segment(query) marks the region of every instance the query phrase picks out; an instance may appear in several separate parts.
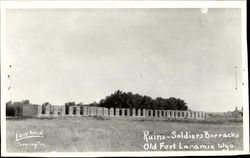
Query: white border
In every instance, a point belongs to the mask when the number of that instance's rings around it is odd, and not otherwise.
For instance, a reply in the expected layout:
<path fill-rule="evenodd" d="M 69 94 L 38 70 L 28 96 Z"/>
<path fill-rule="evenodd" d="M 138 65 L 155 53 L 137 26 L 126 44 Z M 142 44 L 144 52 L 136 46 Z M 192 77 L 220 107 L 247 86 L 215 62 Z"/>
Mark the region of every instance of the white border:
<path fill-rule="evenodd" d="M 10 9 L 28 9 L 33 8 L 31 9 L 54 8 L 106 8 L 240 8 L 244 7 L 245 2 L 240 0 L 236 1 L 117 1 L 113 0 L 115 1 L 7 1 L 3 2 L 4 6 L 3 7 Z"/>
<path fill-rule="evenodd" d="M 248 83 L 247 46 L 246 29 L 246 1 L 0 1 L 1 13 L 1 73 L 2 71 L 1 80 L 1 127 L 2 131 L 1 150 L 3 156 L 35 156 L 52 157 L 56 156 L 65 157 L 72 156 L 77 157 L 112 156 L 179 156 L 218 155 L 230 155 L 249 154 L 249 116 Z M 54 153 L 6 153 L 6 126 L 5 113 L 6 93 L 3 93 L 6 88 L 5 81 L 7 81 L 6 71 L 6 64 L 4 64 L 6 58 L 5 49 L 5 10 L 8 9 L 55 9 L 55 8 L 59 9 L 74 8 L 241 8 L 242 30 L 242 66 L 245 70 L 242 77 L 242 80 L 245 84 L 242 94 L 243 104 L 244 113 L 243 120 L 243 151 L 190 151 L 186 152 L 180 151 L 154 152 L 86 152 L 82 153 L 76 152 Z"/>

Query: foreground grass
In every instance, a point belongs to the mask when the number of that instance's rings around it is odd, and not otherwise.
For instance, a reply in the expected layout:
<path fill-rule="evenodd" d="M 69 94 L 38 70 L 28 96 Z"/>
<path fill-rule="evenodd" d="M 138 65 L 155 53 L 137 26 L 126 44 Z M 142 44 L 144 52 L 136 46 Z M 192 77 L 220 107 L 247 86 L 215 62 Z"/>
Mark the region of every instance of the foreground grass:
<path fill-rule="evenodd" d="M 224 124 L 222 123 L 208 123 L 212 121 L 194 122 L 173 121 L 155 120 L 138 120 L 116 119 L 111 119 L 98 117 L 64 118 L 44 119 L 7 119 L 6 125 L 7 149 L 8 152 L 49 152 L 53 151 L 60 152 L 73 152 L 96 151 L 145 151 L 143 147 L 146 142 L 144 139 L 144 132 L 148 131 L 152 134 L 168 134 L 175 130 L 178 133 L 187 131 L 193 134 L 202 133 L 207 130 L 210 133 L 221 133 L 221 134 L 233 132 L 239 134 L 239 138 L 196 139 L 170 139 L 163 141 L 167 144 L 179 143 L 192 144 L 214 144 L 221 143 L 230 144 L 234 147 L 232 150 L 243 150 L 243 140 L 242 135 L 243 131 L 241 122 L 232 122 Z M 30 138 L 19 141 L 15 141 L 16 134 L 25 133 L 31 131 L 41 131 L 42 129 L 44 138 Z M 17 143 L 29 144 L 30 143 L 38 142 L 44 144 L 36 147 L 36 148 L 29 146 L 17 146 Z M 159 142 L 159 140 L 155 140 L 151 143 Z M 220 148 L 215 150 L 221 150 Z M 157 149 L 153 151 L 160 150 Z"/>

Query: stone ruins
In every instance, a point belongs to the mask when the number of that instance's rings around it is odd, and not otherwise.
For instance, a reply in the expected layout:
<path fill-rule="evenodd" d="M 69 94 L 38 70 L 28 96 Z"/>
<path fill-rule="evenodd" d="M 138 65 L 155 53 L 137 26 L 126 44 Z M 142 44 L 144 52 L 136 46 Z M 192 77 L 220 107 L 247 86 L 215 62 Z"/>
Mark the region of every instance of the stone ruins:
<path fill-rule="evenodd" d="M 197 111 L 191 111 L 169 110 L 162 110 L 142 109 L 137 109 L 115 108 L 109 108 L 101 107 L 79 106 L 70 106 L 66 114 L 66 111 L 65 106 L 59 106 L 47 105 L 43 111 L 41 105 L 34 105 L 30 104 L 28 105 L 24 105 L 23 108 L 23 116 L 26 117 L 70 117 L 91 116 L 116 117 L 145 117 L 175 119 L 203 119 L 207 117 L 207 115 L 205 112 Z"/>

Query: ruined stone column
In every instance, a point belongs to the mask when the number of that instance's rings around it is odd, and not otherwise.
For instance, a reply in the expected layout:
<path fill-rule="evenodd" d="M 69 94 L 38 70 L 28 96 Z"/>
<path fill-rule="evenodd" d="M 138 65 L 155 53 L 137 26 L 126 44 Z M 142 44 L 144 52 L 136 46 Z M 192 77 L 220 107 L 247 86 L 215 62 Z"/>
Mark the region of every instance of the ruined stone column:
<path fill-rule="evenodd" d="M 186 114 L 186 118 L 190 118 L 190 111 L 187 111 Z"/>
<path fill-rule="evenodd" d="M 64 116 L 65 114 L 65 106 L 62 106 L 61 109 L 61 116 Z"/>
<path fill-rule="evenodd" d="M 120 110 L 121 109 L 117 108 L 115 110 L 115 116 L 118 117 L 120 116 Z"/>
<path fill-rule="evenodd" d="M 96 116 L 96 107 L 90 107 L 91 111 L 90 113 L 91 115 L 89 116 Z"/>
<path fill-rule="evenodd" d="M 196 119 L 197 115 L 196 117 L 196 112 L 193 112 L 193 118 Z"/>
<path fill-rule="evenodd" d="M 173 111 L 173 115 L 176 120 L 177 116 L 175 115 L 177 115 L 177 111 Z"/>
<path fill-rule="evenodd" d="M 92 116 L 93 115 L 93 111 L 92 107 L 88 106 L 88 116 Z"/>
<path fill-rule="evenodd" d="M 180 111 L 180 118 L 183 118 L 183 111 Z"/>
<path fill-rule="evenodd" d="M 178 118 L 178 114 L 177 116 L 178 112 L 176 111 L 174 111 L 174 117 L 175 119 Z"/>
<path fill-rule="evenodd" d="M 185 117 L 185 115 L 184 111 L 181 111 L 180 113 L 180 117 L 183 118 Z"/>
<path fill-rule="evenodd" d="M 194 116 L 194 112 L 192 110 L 190 113 L 190 118 L 192 118 L 193 120 Z"/>
<path fill-rule="evenodd" d="M 169 115 L 168 110 L 165 110 L 165 118 L 166 118 L 170 117 L 167 115 Z"/>
<path fill-rule="evenodd" d="M 203 119 L 203 112 L 200 112 L 200 119 Z"/>
<path fill-rule="evenodd" d="M 167 112 L 166 117 L 169 118 L 170 118 L 170 111 L 167 110 Z"/>
<path fill-rule="evenodd" d="M 192 112 L 192 117 L 194 120 L 195 116 L 195 112 Z"/>
<path fill-rule="evenodd" d="M 159 118 L 160 116 L 160 115 L 159 112 L 160 114 L 159 110 L 155 110 L 155 117 Z"/>
<path fill-rule="evenodd" d="M 169 110 L 167 110 L 167 117 L 170 118 L 171 118 L 171 111 Z"/>
<path fill-rule="evenodd" d="M 180 111 L 176 111 L 176 117 L 179 118 L 181 117 L 181 115 Z"/>
<path fill-rule="evenodd" d="M 194 116 L 194 112 L 192 110 L 190 113 L 190 118 L 192 118 L 193 120 Z"/>
<path fill-rule="evenodd" d="M 121 113 L 121 116 L 124 116 L 124 109 L 120 109 Z"/>
<path fill-rule="evenodd" d="M 91 116 L 92 111 L 91 107 L 88 106 L 87 108 L 88 110 L 88 116 Z"/>
<path fill-rule="evenodd" d="M 130 117 L 130 109 L 128 109 L 130 108 L 126 109 L 127 113 L 127 117 Z"/>
<path fill-rule="evenodd" d="M 132 116 L 135 117 L 136 115 L 136 109 L 134 107 L 132 110 Z"/>
<path fill-rule="evenodd" d="M 139 116 L 140 118 L 141 114 L 141 109 L 138 109 L 137 112 L 137 116 Z"/>
<path fill-rule="evenodd" d="M 97 107 L 97 116 L 103 116 L 103 108 L 99 107 Z"/>
<path fill-rule="evenodd" d="M 143 114 L 142 112 L 144 118 L 145 117 L 147 116 L 146 111 L 146 109 L 142 109 Z"/>
<path fill-rule="evenodd" d="M 45 108 L 45 114 L 46 116 L 50 116 L 50 106 L 48 104 Z"/>
<path fill-rule="evenodd" d="M 175 114 L 175 115 L 178 120 L 179 116 L 179 111 L 176 111 Z"/>
<path fill-rule="evenodd" d="M 166 118 L 167 116 L 166 110 L 163 110 L 163 115 L 161 116 Z"/>
<path fill-rule="evenodd" d="M 168 112 L 169 115 L 168 115 L 170 119 L 172 117 L 172 113 L 169 109 Z"/>
<path fill-rule="evenodd" d="M 182 110 L 180 113 L 180 117 L 183 118 L 184 118 L 184 112 Z"/>
<path fill-rule="evenodd" d="M 76 108 L 76 115 L 79 116 L 80 116 L 80 107 L 78 105 Z"/>
<path fill-rule="evenodd" d="M 72 116 L 73 114 L 73 107 L 71 105 L 69 108 L 69 116 Z"/>
<path fill-rule="evenodd" d="M 154 110 L 150 109 L 151 117 L 156 117 L 152 114 L 154 114 Z"/>
<path fill-rule="evenodd" d="M 55 106 L 53 108 L 53 116 L 56 117 L 58 116 L 58 108 L 59 107 Z"/>
<path fill-rule="evenodd" d="M 114 109 L 113 108 L 109 108 L 109 116 L 112 117 L 114 116 Z"/>
<path fill-rule="evenodd" d="M 42 106 L 41 105 L 37 105 L 38 109 L 38 116 L 42 114 Z"/>
<path fill-rule="evenodd" d="M 159 112 L 159 118 L 163 117 L 162 116 L 162 110 L 158 110 Z"/>
<path fill-rule="evenodd" d="M 95 109 L 95 116 L 98 116 L 98 107 L 93 108 Z"/>
<path fill-rule="evenodd" d="M 97 112 L 97 108 L 95 107 L 90 107 L 91 111 L 91 116 L 96 116 Z"/>
<path fill-rule="evenodd" d="M 87 107 L 85 106 L 82 107 L 83 112 L 83 116 L 87 116 Z"/>
<path fill-rule="evenodd" d="M 86 107 L 87 111 L 87 116 L 91 116 L 91 108 L 88 106 Z"/>
<path fill-rule="evenodd" d="M 160 119 L 162 116 L 161 110 L 158 110 L 159 116 Z"/>
<path fill-rule="evenodd" d="M 177 119 L 181 116 L 180 115 L 179 111 L 176 111 L 176 117 Z"/>
<path fill-rule="evenodd" d="M 187 118 L 187 111 L 184 111 L 184 118 Z"/>
<path fill-rule="evenodd" d="M 187 111 L 186 115 L 188 119 L 189 117 L 190 119 L 190 111 Z"/>
<path fill-rule="evenodd" d="M 195 112 L 195 118 L 198 119 L 198 112 Z"/>
<path fill-rule="evenodd" d="M 205 118 L 209 117 L 206 115 L 208 114 L 204 112 L 204 118 Z"/>
<path fill-rule="evenodd" d="M 103 107 L 103 116 L 109 116 L 108 108 Z"/>

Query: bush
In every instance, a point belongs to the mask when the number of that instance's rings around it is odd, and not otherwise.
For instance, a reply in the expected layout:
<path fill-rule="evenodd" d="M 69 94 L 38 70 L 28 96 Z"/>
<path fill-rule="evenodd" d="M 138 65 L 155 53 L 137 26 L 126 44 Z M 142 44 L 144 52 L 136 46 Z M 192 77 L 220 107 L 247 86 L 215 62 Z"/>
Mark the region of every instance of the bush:
<path fill-rule="evenodd" d="M 7 102 L 9 103 L 6 103 L 6 116 L 22 116 L 22 108 L 23 104 L 20 102 L 15 102 L 12 104 L 11 102 Z"/>
<path fill-rule="evenodd" d="M 6 105 L 6 116 L 15 116 L 15 111 L 14 107 L 10 105 Z"/>

